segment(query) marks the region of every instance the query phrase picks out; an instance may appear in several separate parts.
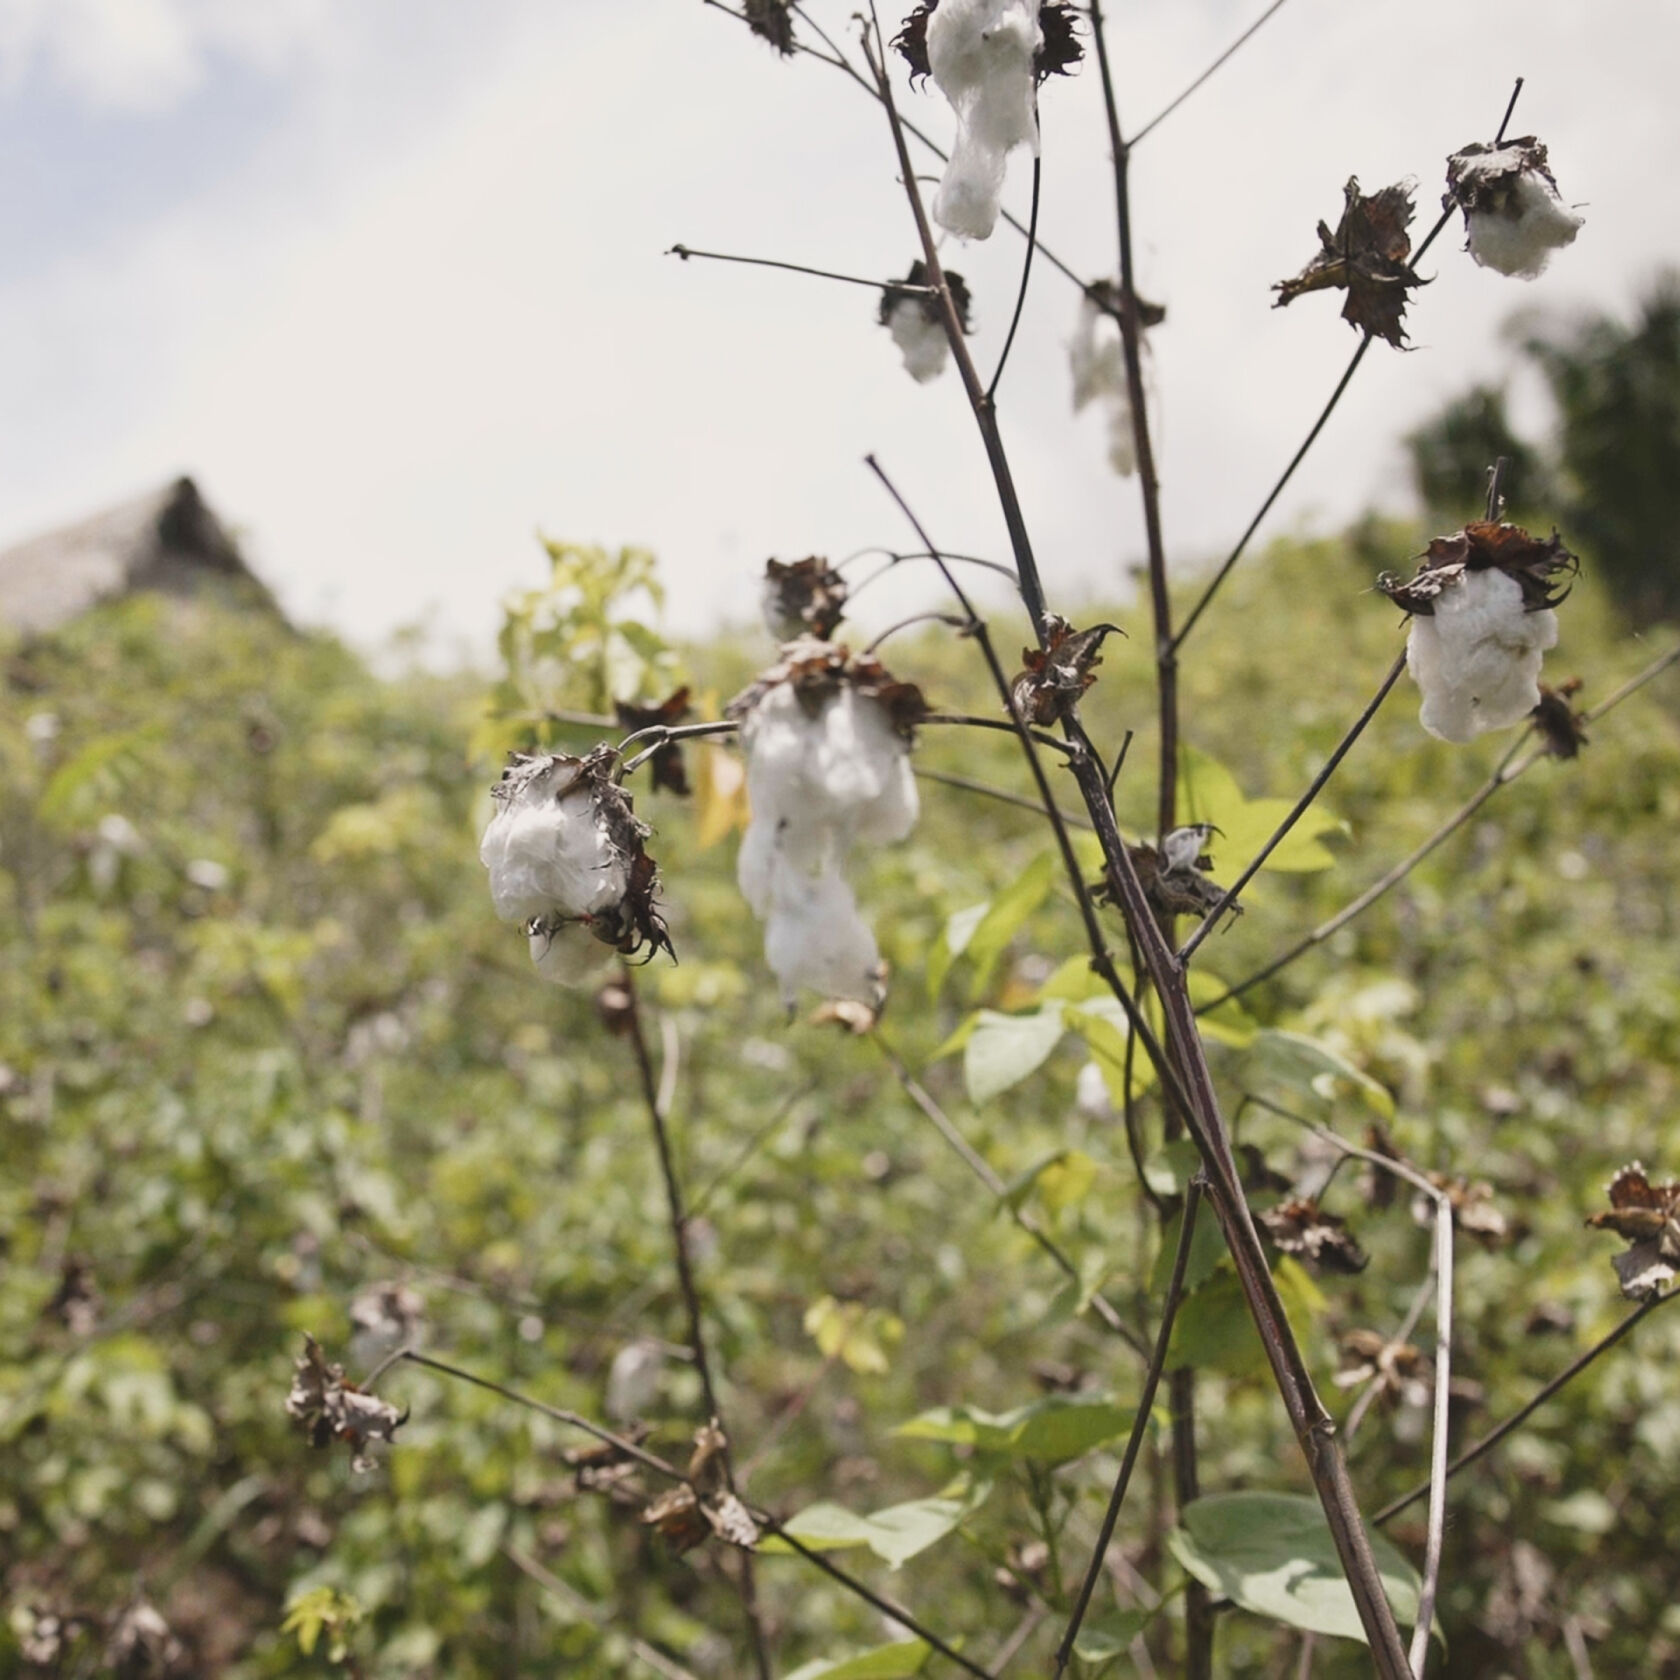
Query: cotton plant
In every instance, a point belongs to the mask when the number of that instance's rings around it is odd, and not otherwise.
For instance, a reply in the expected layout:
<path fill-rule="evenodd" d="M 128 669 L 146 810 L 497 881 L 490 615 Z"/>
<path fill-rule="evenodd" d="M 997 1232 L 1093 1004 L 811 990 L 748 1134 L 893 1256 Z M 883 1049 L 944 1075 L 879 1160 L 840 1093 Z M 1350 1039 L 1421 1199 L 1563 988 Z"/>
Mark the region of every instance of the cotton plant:
<path fill-rule="evenodd" d="M 1445 207 L 1462 209 L 1467 231 L 1467 250 L 1476 263 L 1509 277 L 1533 279 L 1541 274 L 1554 251 L 1573 242 L 1585 221 L 1564 205 L 1548 163 L 1547 146 L 1531 136 L 1496 145 L 1470 144 L 1448 158 Z"/>
<path fill-rule="evenodd" d="M 524 929 L 538 974 L 557 985 L 586 985 L 599 978 L 608 950 L 630 955 L 670 946 L 653 901 L 658 872 L 642 845 L 649 829 L 634 816 L 632 802 L 612 778 L 618 755 L 609 748 L 598 748 L 582 759 L 563 754 L 516 755 L 492 792 L 497 806 L 479 848 L 497 916 Z"/>
<path fill-rule="evenodd" d="M 1563 595 L 1552 580 L 1575 569 L 1577 561 L 1556 536 L 1540 542 L 1512 523 L 1474 522 L 1456 534 L 1431 542 L 1416 577 L 1404 584 L 1388 573 L 1378 580 L 1378 589 L 1412 614 L 1407 646 L 1407 667 L 1422 696 L 1420 721 L 1427 732 L 1456 744 L 1526 720 L 1543 703 L 1539 678 L 1544 652 L 1557 644 L 1558 624 L 1554 608 Z"/>
<path fill-rule="evenodd" d="M 932 204 L 933 220 L 947 231 L 964 238 L 986 239 L 993 233 L 1000 210 L 1009 153 L 1021 145 L 1039 153 L 1038 86 L 1051 73 L 1067 73 L 1082 57 L 1071 8 L 1056 0 L 928 0 L 909 16 L 895 44 L 917 77 L 931 77 L 956 114 L 957 128 L 949 159 Z"/>
<path fill-rule="evenodd" d="M 927 709 L 918 689 L 893 679 L 877 659 L 810 637 L 784 645 L 779 660 L 725 709 L 737 723 L 746 763 L 751 818 L 738 855 L 738 883 L 751 909 L 765 924 L 765 956 L 790 1007 L 802 990 L 876 1006 L 882 993 L 878 947 L 843 871 L 852 849 L 887 844 L 907 837 L 920 809 L 909 757 L 914 727 Z"/>

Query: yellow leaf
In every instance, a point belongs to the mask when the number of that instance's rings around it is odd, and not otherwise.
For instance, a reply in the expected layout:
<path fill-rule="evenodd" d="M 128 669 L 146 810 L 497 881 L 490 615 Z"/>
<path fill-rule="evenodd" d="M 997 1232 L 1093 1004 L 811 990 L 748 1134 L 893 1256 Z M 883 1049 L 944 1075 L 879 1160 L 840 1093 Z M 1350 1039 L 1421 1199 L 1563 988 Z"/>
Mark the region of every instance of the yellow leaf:
<path fill-rule="evenodd" d="M 697 824 L 697 845 L 700 850 L 709 849 L 737 829 L 745 829 L 749 814 L 745 769 L 739 757 L 715 747 L 702 745 L 697 755 L 694 798 Z"/>

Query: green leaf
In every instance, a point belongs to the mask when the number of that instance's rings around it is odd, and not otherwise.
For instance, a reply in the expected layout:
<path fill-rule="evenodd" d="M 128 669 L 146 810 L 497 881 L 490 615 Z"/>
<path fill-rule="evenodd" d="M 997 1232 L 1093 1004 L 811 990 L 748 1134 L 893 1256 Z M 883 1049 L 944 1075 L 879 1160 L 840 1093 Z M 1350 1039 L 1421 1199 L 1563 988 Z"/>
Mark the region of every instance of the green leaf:
<path fill-rule="evenodd" d="M 1098 1617 L 1091 1617 L 1082 1625 L 1074 1646 L 1075 1654 L 1085 1662 L 1105 1662 L 1125 1654 L 1136 1637 L 1145 1630 L 1154 1617 L 1155 1612 L 1140 1609 L 1123 1611 L 1115 1610 Z"/>
<path fill-rule="evenodd" d="M 1062 1005 L 1053 1004 L 1038 1010 L 1013 1015 L 981 1009 L 964 1046 L 964 1073 L 969 1099 L 978 1107 L 1033 1074 L 1053 1052 L 1065 1032 Z"/>
<path fill-rule="evenodd" d="M 1055 1394 L 1001 1415 L 966 1406 L 935 1408 L 897 1427 L 893 1434 L 904 1438 L 936 1441 L 973 1448 L 976 1452 L 1063 1463 L 1130 1432 L 1134 1414 L 1106 1400 Z"/>
<path fill-rule="evenodd" d="M 930 952 L 927 965 L 927 990 L 930 1001 L 936 999 L 954 962 L 967 948 L 975 932 L 991 909 L 990 903 L 981 903 L 956 912 L 948 917 Z"/>
<path fill-rule="evenodd" d="M 852 1371 L 867 1375 L 884 1375 L 890 1368 L 889 1350 L 904 1338 L 905 1323 L 891 1312 L 856 1301 L 840 1302 L 827 1294 L 811 1304 L 804 1316 L 803 1325 L 826 1359 L 839 1358 Z"/>
<path fill-rule="evenodd" d="M 944 1538 L 983 1501 L 990 1487 L 966 1498 L 941 1496 L 893 1505 L 870 1515 L 859 1515 L 832 1501 L 819 1501 L 780 1525 L 786 1532 L 813 1550 L 828 1551 L 866 1547 L 895 1569 Z M 760 1542 L 759 1550 L 769 1552 L 790 1550 L 772 1534 Z"/>
<path fill-rule="evenodd" d="M 966 954 L 975 968 L 970 987 L 970 1002 L 976 1001 L 984 992 L 999 959 L 1011 940 L 1047 896 L 1054 876 L 1056 858 L 1048 849 L 1033 859 L 1010 886 L 994 900 L 967 943 Z"/>
<path fill-rule="evenodd" d="M 1234 997 L 1198 1014 L 1197 1025 L 1203 1036 L 1237 1049 L 1249 1048 L 1260 1031 L 1259 1026 Z M 1226 983 L 1204 969 L 1193 967 L 1188 977 L 1188 993 L 1193 1006 L 1200 1006 L 1216 998 L 1223 998 L 1228 989 Z"/>
<path fill-rule="evenodd" d="M 1217 1221 L 1205 1206 L 1199 1215 L 1192 1235 L 1183 1288 L 1188 1296 L 1208 1282 L 1226 1253 L 1226 1246 Z M 1181 1211 L 1163 1225 L 1161 1245 L 1157 1253 L 1150 1286 L 1156 1297 L 1163 1296 L 1171 1277 L 1183 1218 Z"/>
<path fill-rule="evenodd" d="M 1317 1040 L 1300 1034 L 1274 1029 L 1263 1029 L 1255 1036 L 1246 1073 L 1258 1088 L 1280 1088 L 1288 1094 L 1330 1104 L 1340 1095 L 1339 1082 L 1345 1082 L 1382 1119 L 1391 1120 L 1396 1112 L 1393 1098 L 1384 1086 Z"/>
<path fill-rule="evenodd" d="M 1064 1148 L 1047 1155 L 1014 1179 L 1006 1189 L 1001 1200 L 1011 1209 L 1018 1210 L 1035 1189 L 1052 1213 L 1077 1204 L 1093 1187 L 1099 1170 L 1096 1162 L 1082 1151 Z"/>
<path fill-rule="evenodd" d="M 904 1680 L 921 1672 L 933 1648 L 922 1640 L 909 1640 L 882 1645 L 852 1657 L 830 1661 L 820 1659 L 804 1664 L 786 1676 L 784 1680 Z"/>
<path fill-rule="evenodd" d="M 1169 1545 L 1181 1565 L 1211 1591 L 1252 1612 L 1306 1631 L 1364 1641 L 1366 1637 L 1318 1501 L 1302 1496 L 1257 1492 L 1208 1495 L 1184 1507 L 1181 1525 L 1169 1535 Z M 1397 1617 L 1404 1625 L 1416 1619 L 1420 1579 L 1402 1554 L 1379 1533 L 1369 1535 L 1384 1589 Z"/>
<path fill-rule="evenodd" d="M 1210 1368 L 1236 1378 L 1266 1372 L 1268 1362 L 1236 1275 L 1229 1266 L 1216 1266 L 1210 1279 L 1181 1305 L 1173 1330 L 1171 1363 Z M 1299 1341 L 1306 1342 L 1328 1303 L 1302 1267 L 1288 1257 L 1281 1257 L 1274 1269 L 1274 1282 L 1289 1322 Z"/>
<path fill-rule="evenodd" d="M 1180 788 L 1186 822 L 1212 822 L 1220 831 L 1212 843 L 1216 879 L 1231 879 L 1264 845 L 1293 808 L 1293 798 L 1246 798 L 1231 772 L 1210 755 L 1188 745 L 1180 745 Z M 1283 872 L 1313 872 L 1334 866 L 1335 856 L 1320 843 L 1320 837 L 1331 832 L 1347 832 L 1347 823 L 1317 804 L 1307 810 L 1262 867 Z"/>
<path fill-rule="evenodd" d="M 1093 999 L 1088 1005 L 1079 1008 L 1067 1007 L 1064 1014 L 1065 1022 L 1085 1043 L 1101 1073 L 1111 1101 L 1117 1108 L 1123 1108 L 1125 1101 L 1127 1041 L 1130 1035 L 1130 1025 L 1116 999 L 1109 997 Z M 1140 1046 L 1132 1057 L 1131 1084 L 1134 1098 L 1151 1088 L 1155 1081 L 1155 1069 L 1149 1057 Z"/>

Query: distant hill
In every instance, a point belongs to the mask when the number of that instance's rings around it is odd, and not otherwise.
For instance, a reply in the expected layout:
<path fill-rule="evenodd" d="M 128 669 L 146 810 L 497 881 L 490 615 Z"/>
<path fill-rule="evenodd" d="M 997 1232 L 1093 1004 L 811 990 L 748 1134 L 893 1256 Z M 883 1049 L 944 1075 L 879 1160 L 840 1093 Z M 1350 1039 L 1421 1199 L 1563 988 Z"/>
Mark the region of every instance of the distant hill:
<path fill-rule="evenodd" d="M 280 615 L 272 595 L 249 569 L 233 536 L 208 506 L 191 478 L 182 476 L 163 487 L 0 552 L 0 625 L 30 634 L 49 631 L 105 599 L 145 589 L 189 597 L 212 589 L 259 610 Z"/>

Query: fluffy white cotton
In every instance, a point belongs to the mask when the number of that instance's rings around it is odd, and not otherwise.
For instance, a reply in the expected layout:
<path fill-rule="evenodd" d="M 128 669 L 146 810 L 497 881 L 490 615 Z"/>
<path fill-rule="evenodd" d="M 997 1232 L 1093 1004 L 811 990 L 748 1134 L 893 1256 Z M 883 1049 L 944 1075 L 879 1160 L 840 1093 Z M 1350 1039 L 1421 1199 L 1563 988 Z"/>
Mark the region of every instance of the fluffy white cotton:
<path fill-rule="evenodd" d="M 1468 250 L 1475 262 L 1507 276 L 1533 280 L 1543 271 L 1553 251 L 1573 242 L 1584 222 L 1564 205 L 1554 187 L 1544 176 L 1530 169 L 1517 176 L 1497 207 L 1466 210 Z"/>
<path fill-rule="evenodd" d="M 772 687 L 742 720 L 740 737 L 746 756 L 751 819 L 738 856 L 738 883 L 753 912 L 766 920 L 766 956 L 790 1005 L 802 986 L 831 997 L 873 1001 L 878 955 L 875 941 L 840 870 L 853 844 L 888 844 L 909 834 L 920 806 L 907 748 L 881 704 L 844 683 L 813 717 L 806 712 L 791 684 Z"/>
<path fill-rule="evenodd" d="M 559 758 L 523 780 L 510 784 L 482 838 L 479 857 L 488 870 L 495 911 L 502 920 L 522 924 L 551 915 L 574 917 L 595 914 L 624 900 L 628 884 L 625 867 L 598 820 L 589 786 L 577 778 L 575 764 Z"/>
<path fill-rule="evenodd" d="M 774 866 L 765 941 L 766 960 L 780 982 L 784 1002 L 791 1008 L 804 988 L 826 998 L 875 1003 L 878 989 L 879 952 L 871 930 L 860 914 L 853 891 L 833 863 L 813 877 L 784 860 Z"/>
<path fill-rule="evenodd" d="M 1076 414 L 1093 403 L 1101 403 L 1107 420 L 1109 461 L 1115 473 L 1125 478 L 1136 470 L 1135 436 L 1119 325 L 1089 298 L 1082 300 L 1074 333 L 1068 344 L 1069 362 L 1073 385 L 1073 406 Z"/>
<path fill-rule="evenodd" d="M 964 237 L 985 238 L 991 235 L 998 215 L 1008 152 L 1019 145 L 1039 146 L 1033 61 L 1042 43 L 1038 0 L 941 0 L 927 22 L 928 61 L 935 82 L 955 110 L 959 129 L 933 205 L 933 217 L 944 229 Z"/>
<path fill-rule="evenodd" d="M 905 297 L 894 304 L 888 317 L 888 326 L 891 336 L 901 353 L 904 368 L 917 383 L 926 383 L 938 377 L 945 369 L 949 356 L 949 346 L 942 323 L 938 319 L 930 320 L 919 298 Z"/>
<path fill-rule="evenodd" d="M 1521 722 L 1540 702 L 1538 679 L 1544 651 L 1557 643 L 1557 616 L 1550 610 L 1524 611 L 1521 584 L 1500 570 L 1469 571 L 1435 599 L 1433 615 L 1413 617 L 1407 647 L 1407 665 L 1424 698 L 1419 718 L 1426 730 L 1444 740 L 1463 743 L 1481 733 Z"/>

